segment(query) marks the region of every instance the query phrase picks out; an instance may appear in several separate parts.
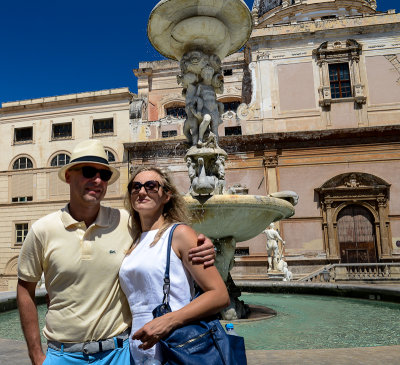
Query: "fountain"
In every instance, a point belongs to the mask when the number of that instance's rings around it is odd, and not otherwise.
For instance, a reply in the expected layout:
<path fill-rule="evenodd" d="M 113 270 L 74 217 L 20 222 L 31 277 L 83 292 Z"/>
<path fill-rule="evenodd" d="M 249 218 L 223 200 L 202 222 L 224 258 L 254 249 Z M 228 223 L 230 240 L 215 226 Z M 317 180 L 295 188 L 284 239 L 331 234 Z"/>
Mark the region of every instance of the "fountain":
<path fill-rule="evenodd" d="M 239 50 L 249 38 L 252 28 L 252 16 L 246 4 L 241 0 L 162 0 L 152 10 L 148 24 L 148 37 L 153 46 L 163 55 L 180 62 L 181 73 L 177 78 L 177 82 L 182 85 L 186 104 L 185 108 L 187 116 L 184 125 L 184 133 L 190 146 L 185 156 L 191 185 L 188 194 L 185 198 L 193 215 L 193 228 L 211 238 L 217 249 L 216 265 L 229 290 L 232 304 L 222 314 L 223 318 L 229 320 L 248 317 L 249 307 L 238 299 L 241 293 L 234 283 L 229 273 L 234 263 L 235 243 L 251 239 L 260 233 L 272 222 L 293 216 L 298 197 L 295 192 L 282 192 L 265 196 L 247 195 L 244 187 L 236 186 L 227 189 L 225 182 L 225 162 L 228 154 L 218 145 L 218 126 L 222 123 L 221 116 L 224 108 L 215 95 L 223 93 L 224 81 L 221 66 L 221 59 Z"/>

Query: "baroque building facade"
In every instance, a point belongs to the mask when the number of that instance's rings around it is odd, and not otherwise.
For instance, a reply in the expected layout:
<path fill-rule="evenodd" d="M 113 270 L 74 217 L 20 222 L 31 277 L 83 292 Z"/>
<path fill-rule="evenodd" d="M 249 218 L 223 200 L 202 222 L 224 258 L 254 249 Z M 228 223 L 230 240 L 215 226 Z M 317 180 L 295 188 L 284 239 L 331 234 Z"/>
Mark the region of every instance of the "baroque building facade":
<path fill-rule="evenodd" d="M 294 217 L 279 222 L 278 228 L 286 243 L 284 254 L 295 279 L 331 263 L 400 262 L 400 15 L 392 11 L 378 13 L 375 0 L 255 0 L 252 11 L 254 27 L 251 37 L 242 51 L 223 59 L 224 92 L 216 97 L 224 104 L 223 123 L 219 126 L 220 144 L 228 153 L 225 179 L 228 186 L 241 184 L 249 194 L 262 195 L 285 190 L 296 191 L 300 197 Z M 28 229 L 35 220 L 65 205 L 68 199 L 68 186 L 57 179 L 57 167 L 67 162 L 74 145 L 87 138 L 100 138 L 107 149 L 110 160 L 121 172 L 120 182 L 110 186 L 105 199 L 105 205 L 121 207 L 130 168 L 138 164 L 157 164 L 171 169 L 182 193 L 187 193 L 190 184 L 183 158 L 187 148 L 183 134 L 185 116 L 183 91 L 176 81 L 180 71 L 177 61 L 140 62 L 134 72 L 138 80 L 137 96 L 124 88 L 5 103 L 0 110 L 0 137 L 4 152 L 0 161 L 0 290 L 14 290 L 18 255 Z M 249 241 L 238 243 L 234 278 L 258 276 L 267 274 L 266 238 L 261 234 Z"/>
<path fill-rule="evenodd" d="M 330 263 L 400 262 L 399 160 L 400 104 L 400 16 L 392 10 L 382 13 L 376 11 L 376 1 L 370 0 L 275 0 L 256 0 L 252 10 L 254 29 L 244 51 L 227 57 L 223 63 L 225 78 L 224 92 L 216 97 L 226 105 L 219 130 L 221 146 L 230 153 L 226 165 L 226 185 L 246 184 L 249 194 L 266 194 L 286 190 L 296 191 L 300 197 L 295 216 L 278 224 L 280 231 L 286 241 L 285 256 L 296 278 Z M 172 168 L 183 192 L 188 192 L 189 181 L 182 160 L 185 150 L 181 142 L 184 119 L 183 99 L 176 81 L 180 66 L 173 61 L 142 62 L 134 72 L 138 79 L 138 100 L 131 103 L 139 113 L 130 115 L 141 137 L 134 142 L 125 144 L 131 164 L 156 163 Z M 265 237 L 261 234 L 250 241 L 238 243 L 234 278 L 266 274 Z"/>

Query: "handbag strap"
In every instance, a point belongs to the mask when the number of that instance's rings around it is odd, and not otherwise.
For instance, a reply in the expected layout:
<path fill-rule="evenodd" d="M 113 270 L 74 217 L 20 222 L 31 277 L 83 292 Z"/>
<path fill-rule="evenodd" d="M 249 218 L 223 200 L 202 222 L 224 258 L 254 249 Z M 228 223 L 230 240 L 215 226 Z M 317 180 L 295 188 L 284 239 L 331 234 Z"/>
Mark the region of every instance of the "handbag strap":
<path fill-rule="evenodd" d="M 174 231 L 180 223 L 175 223 L 177 224 L 173 224 L 168 237 L 167 253 L 166 268 L 164 276 L 163 293 L 163 304 L 168 304 L 169 300 L 170 284 L 170 274 L 169 276 L 170 268 L 170 255 L 172 243 L 172 239 Z"/>

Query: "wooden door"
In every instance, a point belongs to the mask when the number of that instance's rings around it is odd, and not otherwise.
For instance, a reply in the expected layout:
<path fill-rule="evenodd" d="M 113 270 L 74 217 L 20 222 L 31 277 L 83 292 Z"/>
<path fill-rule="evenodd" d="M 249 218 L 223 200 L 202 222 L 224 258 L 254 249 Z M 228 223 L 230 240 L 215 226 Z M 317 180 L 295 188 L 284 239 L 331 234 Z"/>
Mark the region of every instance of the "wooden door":
<path fill-rule="evenodd" d="M 376 246 L 374 222 L 372 214 L 365 208 L 359 205 L 349 205 L 340 211 L 337 220 L 337 227 L 341 260 L 342 263 L 360 263 L 377 262 Z"/>

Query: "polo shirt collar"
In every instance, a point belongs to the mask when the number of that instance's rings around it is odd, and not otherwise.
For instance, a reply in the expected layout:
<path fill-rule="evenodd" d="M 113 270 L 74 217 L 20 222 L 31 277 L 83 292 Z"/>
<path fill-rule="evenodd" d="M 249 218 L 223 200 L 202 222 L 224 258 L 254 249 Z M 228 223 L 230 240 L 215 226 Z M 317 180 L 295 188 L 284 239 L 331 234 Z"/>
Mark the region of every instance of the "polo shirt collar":
<path fill-rule="evenodd" d="M 61 210 L 61 219 L 66 229 L 74 226 L 80 224 L 80 222 L 79 222 L 72 217 L 69 210 L 69 204 L 68 204 L 63 208 Z M 93 224 L 94 224 L 101 227 L 105 227 L 109 226 L 109 213 L 108 209 L 100 205 L 100 209 L 98 214 Z"/>

